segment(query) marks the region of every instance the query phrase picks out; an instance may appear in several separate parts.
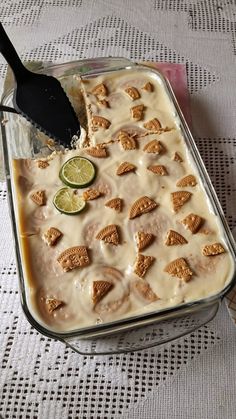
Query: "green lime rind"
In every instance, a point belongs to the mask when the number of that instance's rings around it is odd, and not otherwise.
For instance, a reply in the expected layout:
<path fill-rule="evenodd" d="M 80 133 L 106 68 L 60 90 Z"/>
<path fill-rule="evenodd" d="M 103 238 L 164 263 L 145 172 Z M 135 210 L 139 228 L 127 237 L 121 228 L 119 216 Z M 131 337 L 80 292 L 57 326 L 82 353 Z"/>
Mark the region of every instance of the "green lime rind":
<path fill-rule="evenodd" d="M 78 214 L 82 211 L 83 211 L 86 206 L 86 201 L 81 196 L 77 194 L 77 192 L 70 188 L 66 187 L 59 189 L 54 196 L 53 201 L 53 203 L 55 207 L 60 213 L 68 215 L 74 215 Z"/>
<path fill-rule="evenodd" d="M 68 186 L 72 188 L 84 188 L 88 186 L 93 182 L 96 175 L 96 170 L 94 165 L 89 159 L 79 156 L 75 156 L 77 157 L 73 157 L 64 163 L 59 173 L 59 177 L 62 182 Z"/>

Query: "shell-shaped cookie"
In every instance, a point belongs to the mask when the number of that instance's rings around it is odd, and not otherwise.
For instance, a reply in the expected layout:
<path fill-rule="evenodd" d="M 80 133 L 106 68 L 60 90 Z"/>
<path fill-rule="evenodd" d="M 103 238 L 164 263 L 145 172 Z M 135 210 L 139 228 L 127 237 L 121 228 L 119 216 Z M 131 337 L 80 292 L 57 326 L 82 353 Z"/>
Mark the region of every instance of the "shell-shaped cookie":
<path fill-rule="evenodd" d="M 69 248 L 62 252 L 57 259 L 57 260 L 65 272 L 72 270 L 76 268 L 81 268 L 88 265 L 90 262 L 86 246 L 76 246 Z"/>
<path fill-rule="evenodd" d="M 133 164 L 129 162 L 122 162 L 118 167 L 116 173 L 116 174 L 120 176 L 130 172 L 132 172 L 136 170 L 136 166 Z"/>
<path fill-rule="evenodd" d="M 178 245 L 182 245 L 188 243 L 186 239 L 180 234 L 177 232 L 173 230 L 169 230 L 167 234 L 167 235 L 165 243 L 168 246 Z"/>
<path fill-rule="evenodd" d="M 36 204 L 39 206 L 42 206 L 46 204 L 46 198 L 45 191 L 43 190 L 39 190 L 35 192 L 30 195 L 31 200 Z"/>
<path fill-rule="evenodd" d="M 148 92 L 152 92 L 154 91 L 154 87 L 152 83 L 151 82 L 147 82 L 142 88 L 144 90 Z"/>
<path fill-rule="evenodd" d="M 124 150 L 133 150 L 137 148 L 137 145 L 135 139 L 130 135 L 126 132 L 124 131 L 120 131 L 119 136 L 118 134 L 118 139 L 121 145 Z"/>
<path fill-rule="evenodd" d="M 184 161 L 183 160 L 181 156 L 178 152 L 175 152 L 173 158 L 171 158 L 175 161 L 180 163 Z"/>
<path fill-rule="evenodd" d="M 132 118 L 137 121 L 139 121 L 143 119 L 144 111 L 144 105 L 142 104 L 135 106 L 130 109 Z"/>
<path fill-rule="evenodd" d="M 108 155 L 106 147 L 98 146 L 94 146 L 96 147 L 92 147 L 85 149 L 86 153 L 90 155 L 91 156 L 98 158 L 104 158 L 108 156 Z"/>
<path fill-rule="evenodd" d="M 184 191 L 179 191 L 171 193 L 171 197 L 174 211 L 177 212 L 179 211 L 184 204 L 190 200 L 192 194 L 190 193 L 192 192 Z"/>
<path fill-rule="evenodd" d="M 182 224 L 194 234 L 195 234 L 198 232 L 204 221 L 204 219 L 198 215 L 193 213 L 190 213 L 189 215 L 184 218 L 181 222 Z"/>
<path fill-rule="evenodd" d="M 142 231 L 138 231 L 135 236 L 137 247 L 139 251 L 144 249 L 150 245 L 153 241 L 155 237 L 154 235 L 150 233 L 146 233 Z"/>
<path fill-rule="evenodd" d="M 162 176 L 168 175 L 168 173 L 166 167 L 163 165 L 149 165 L 147 169 L 155 174 Z"/>
<path fill-rule="evenodd" d="M 133 87 L 134 86 L 130 86 L 126 88 L 125 91 L 129 97 L 133 100 L 136 100 L 140 98 L 140 94 L 137 88 Z"/>
<path fill-rule="evenodd" d="M 145 123 L 144 124 L 144 128 L 146 128 L 148 130 L 155 131 L 159 131 L 161 129 L 161 125 L 160 121 L 156 118 L 155 118 L 151 120 L 150 120 Z"/>
<path fill-rule="evenodd" d="M 113 288 L 113 284 L 111 282 L 102 280 L 97 280 L 99 281 L 93 281 L 92 296 L 93 303 L 96 305 L 99 301 L 101 301 L 104 296 Z"/>
<path fill-rule="evenodd" d="M 116 212 L 120 213 L 122 211 L 123 201 L 121 198 L 115 198 L 111 199 L 105 203 L 105 206 L 115 210 Z"/>
<path fill-rule="evenodd" d="M 145 213 L 147 213 L 155 209 L 158 205 L 154 200 L 146 196 L 142 196 L 144 197 L 141 197 L 134 202 L 130 209 L 129 218 L 132 219 Z"/>
<path fill-rule="evenodd" d="M 97 129 L 99 128 L 108 129 L 111 124 L 111 122 L 107 119 L 103 117 L 96 115 L 95 114 L 92 118 L 92 124 L 93 128 Z"/>
<path fill-rule="evenodd" d="M 140 277 L 141 278 L 143 278 L 146 274 L 148 270 L 154 261 L 155 259 L 155 257 L 151 256 L 147 256 L 140 253 L 139 252 L 136 258 L 134 269 L 134 273 Z"/>
<path fill-rule="evenodd" d="M 108 90 L 105 84 L 103 83 L 101 83 L 97 85 L 93 88 L 92 92 L 94 95 L 103 97 L 107 96 L 108 92 Z"/>
<path fill-rule="evenodd" d="M 48 246 L 53 246 L 56 244 L 63 234 L 62 233 L 60 230 L 54 227 L 50 227 L 43 235 L 42 237 L 45 242 Z"/>
<path fill-rule="evenodd" d="M 83 199 L 86 201 L 92 200 L 96 199 L 101 196 L 101 192 L 98 189 L 94 188 L 89 188 L 89 189 L 83 192 Z"/>
<path fill-rule="evenodd" d="M 117 226 L 114 224 L 110 224 L 112 225 L 109 225 L 100 230 L 96 236 L 96 239 L 104 241 L 106 243 L 117 245 L 120 243 L 120 239 Z"/>
<path fill-rule="evenodd" d="M 164 152 L 165 150 L 165 148 L 162 143 L 158 140 L 155 139 L 149 142 L 144 146 L 143 151 L 147 153 L 160 154 Z"/>
<path fill-rule="evenodd" d="M 177 277 L 187 282 L 192 278 L 193 273 L 189 266 L 184 258 L 179 258 L 171 262 L 165 267 L 164 271 L 168 273 L 172 276 Z"/>
<path fill-rule="evenodd" d="M 179 180 L 176 184 L 177 187 L 189 187 L 187 186 L 193 187 L 197 185 L 197 181 L 195 176 L 190 174 L 191 175 L 188 175 Z"/>
<path fill-rule="evenodd" d="M 225 250 L 222 244 L 220 243 L 215 243 L 213 244 L 205 245 L 202 250 L 203 255 L 206 256 L 215 256 L 220 254 L 225 253 Z"/>

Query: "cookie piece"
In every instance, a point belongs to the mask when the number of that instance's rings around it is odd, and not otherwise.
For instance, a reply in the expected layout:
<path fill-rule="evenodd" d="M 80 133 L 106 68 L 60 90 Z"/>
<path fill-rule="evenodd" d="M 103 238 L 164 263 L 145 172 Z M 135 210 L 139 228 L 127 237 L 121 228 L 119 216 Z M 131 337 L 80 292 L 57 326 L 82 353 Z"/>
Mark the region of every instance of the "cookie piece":
<path fill-rule="evenodd" d="M 127 94 L 133 101 L 139 99 L 140 97 L 139 91 L 137 90 L 138 89 L 132 86 L 130 86 L 126 88 L 125 91 Z"/>
<path fill-rule="evenodd" d="M 124 150 L 133 150 L 137 148 L 137 145 L 135 139 L 126 132 L 125 131 L 121 131 L 118 135 L 118 141 L 119 141 L 121 145 Z"/>
<path fill-rule="evenodd" d="M 102 106 L 104 108 L 109 108 L 109 102 L 107 100 L 103 99 L 97 99 L 97 101 L 98 105 Z"/>
<path fill-rule="evenodd" d="M 119 176 L 123 175 L 132 171 L 135 171 L 136 170 L 136 166 L 131 163 L 127 162 L 124 162 L 120 164 L 117 169 L 116 174 Z"/>
<path fill-rule="evenodd" d="M 39 190 L 35 192 L 30 195 L 31 200 L 36 204 L 39 206 L 44 206 L 46 203 L 46 198 L 45 191 L 43 190 Z"/>
<path fill-rule="evenodd" d="M 38 160 L 37 163 L 38 168 L 43 169 L 47 168 L 49 165 L 49 163 L 45 160 Z"/>
<path fill-rule="evenodd" d="M 158 205 L 154 200 L 146 196 L 142 196 L 144 197 L 141 197 L 134 202 L 130 209 L 129 215 L 129 219 L 131 219 L 136 218 L 136 217 L 149 212 L 155 209 Z"/>
<path fill-rule="evenodd" d="M 143 278 L 146 274 L 150 266 L 151 266 L 155 259 L 155 257 L 151 256 L 146 256 L 140 253 L 138 253 L 135 263 L 134 269 L 134 273 L 140 277 L 141 278 Z"/>
<path fill-rule="evenodd" d="M 165 151 L 165 149 L 161 142 L 158 140 L 152 140 L 145 145 L 143 149 L 144 152 L 149 153 L 159 154 Z"/>
<path fill-rule="evenodd" d="M 197 181 L 195 177 L 195 176 L 190 174 L 179 180 L 176 184 L 177 187 L 185 187 L 189 186 L 193 187 L 197 185 Z"/>
<path fill-rule="evenodd" d="M 215 256 L 220 254 L 225 253 L 225 250 L 222 244 L 220 243 L 215 243 L 213 244 L 205 245 L 202 249 L 202 254 L 205 256 Z"/>
<path fill-rule="evenodd" d="M 123 201 L 121 198 L 115 198 L 111 199 L 105 203 L 105 206 L 115 210 L 116 212 L 120 213 L 122 211 Z"/>
<path fill-rule="evenodd" d="M 173 160 L 180 163 L 184 161 L 183 160 L 179 153 L 177 152 L 176 151 L 173 157 Z"/>
<path fill-rule="evenodd" d="M 155 131 L 159 131 L 161 129 L 161 125 L 160 121 L 156 118 L 155 118 L 151 120 L 150 120 L 145 123 L 144 124 L 144 128 L 146 128 L 148 130 Z"/>
<path fill-rule="evenodd" d="M 191 193 L 187 191 L 177 191 L 179 192 L 175 192 L 171 193 L 171 197 L 173 206 L 174 212 L 178 212 L 184 204 L 190 200 L 192 193 Z"/>
<path fill-rule="evenodd" d="M 102 195 L 100 191 L 98 189 L 94 188 L 89 188 L 89 189 L 83 192 L 83 199 L 86 201 L 92 200 L 96 199 Z"/>
<path fill-rule="evenodd" d="M 132 118 L 137 121 L 139 121 L 143 119 L 144 111 L 144 105 L 142 104 L 135 106 L 130 109 Z"/>
<path fill-rule="evenodd" d="M 54 246 L 62 236 L 63 234 L 60 230 L 54 227 L 50 227 L 43 235 L 42 237 L 45 243 L 49 246 Z"/>
<path fill-rule="evenodd" d="M 62 252 L 57 259 L 57 260 L 61 266 L 65 273 L 76 268 L 82 268 L 88 265 L 89 265 L 90 262 L 86 246 L 75 246 L 70 248 L 69 248 Z"/>
<path fill-rule="evenodd" d="M 46 305 L 47 309 L 50 314 L 54 311 L 59 308 L 63 305 L 64 305 L 64 302 L 60 300 L 53 298 L 47 298 L 45 304 L 46 302 Z"/>
<path fill-rule="evenodd" d="M 182 224 L 194 234 L 195 234 L 198 232 L 202 225 L 204 221 L 204 219 L 196 214 L 192 213 L 189 214 L 189 215 L 184 218 L 181 222 Z"/>
<path fill-rule="evenodd" d="M 135 240 L 136 240 L 137 247 L 139 251 L 144 249 L 150 245 L 153 241 L 155 236 L 154 235 L 150 233 L 146 233 L 142 231 L 138 231 L 135 236 Z"/>
<path fill-rule="evenodd" d="M 86 153 L 90 155 L 91 156 L 99 158 L 103 158 L 108 156 L 106 147 L 97 145 L 99 146 L 97 146 L 85 149 Z"/>
<path fill-rule="evenodd" d="M 92 300 L 95 306 L 99 301 L 101 301 L 104 296 L 113 288 L 113 284 L 110 282 L 102 280 L 96 280 L 98 281 L 93 281 L 92 296 Z"/>
<path fill-rule="evenodd" d="M 182 235 L 177 232 L 173 230 L 169 230 L 167 234 L 167 235 L 165 243 L 167 246 L 178 245 L 182 245 L 188 243 L 187 241 Z"/>
<path fill-rule="evenodd" d="M 168 173 L 166 167 L 163 165 L 151 165 L 147 167 L 148 170 L 158 175 L 163 176 L 168 175 Z"/>
<path fill-rule="evenodd" d="M 109 120 L 103 117 L 96 115 L 95 114 L 92 118 L 92 126 L 95 130 L 99 128 L 108 129 L 110 127 L 111 123 Z"/>
<path fill-rule="evenodd" d="M 97 85 L 93 88 L 92 92 L 95 96 L 99 96 L 103 97 L 107 96 L 108 92 L 107 87 L 106 88 L 105 84 L 101 83 Z"/>
<path fill-rule="evenodd" d="M 145 300 L 151 303 L 152 302 L 159 300 L 159 298 L 154 292 L 148 283 L 145 279 L 139 279 L 135 281 L 134 286 L 140 296 Z"/>
<path fill-rule="evenodd" d="M 111 224 L 100 230 L 96 236 L 96 239 L 101 240 L 102 240 L 106 243 L 112 244 L 117 246 L 120 242 L 120 239 L 117 226 L 115 224 Z"/>
<path fill-rule="evenodd" d="M 193 273 L 189 266 L 184 258 L 179 258 L 171 262 L 165 267 L 164 271 L 168 273 L 172 276 L 177 277 L 187 282 L 190 280 L 191 280 Z"/>
<path fill-rule="evenodd" d="M 152 92 L 154 91 L 154 87 L 152 83 L 151 82 L 147 82 L 142 88 L 144 90 L 148 92 Z"/>

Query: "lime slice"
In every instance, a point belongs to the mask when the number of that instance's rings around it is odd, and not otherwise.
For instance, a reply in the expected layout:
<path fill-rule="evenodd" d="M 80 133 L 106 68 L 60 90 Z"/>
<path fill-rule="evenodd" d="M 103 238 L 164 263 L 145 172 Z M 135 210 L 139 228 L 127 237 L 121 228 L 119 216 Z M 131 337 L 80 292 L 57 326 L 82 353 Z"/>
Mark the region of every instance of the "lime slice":
<path fill-rule="evenodd" d="M 64 187 L 57 191 L 53 199 L 53 203 L 57 210 L 64 214 L 73 215 L 80 213 L 85 207 L 86 203 L 82 197 L 74 190 L 66 187 Z"/>
<path fill-rule="evenodd" d="M 95 167 L 91 161 L 86 158 L 77 156 L 72 158 L 65 162 L 60 171 L 59 176 L 63 183 L 73 188 L 82 188 L 88 186 L 93 180 L 95 176 Z"/>

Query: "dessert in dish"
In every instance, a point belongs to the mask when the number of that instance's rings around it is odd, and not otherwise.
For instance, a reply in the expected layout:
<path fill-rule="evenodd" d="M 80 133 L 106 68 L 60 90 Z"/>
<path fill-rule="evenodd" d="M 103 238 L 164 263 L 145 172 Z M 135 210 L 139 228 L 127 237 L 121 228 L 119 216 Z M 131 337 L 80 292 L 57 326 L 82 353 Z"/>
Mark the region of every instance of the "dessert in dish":
<path fill-rule="evenodd" d="M 36 319 L 50 329 L 57 331 L 77 330 L 85 327 L 139 315 L 203 299 L 218 294 L 232 279 L 233 261 L 224 239 L 220 221 L 211 208 L 199 173 L 186 145 L 175 110 L 162 83 L 151 71 L 139 72 L 134 69 L 129 71 L 120 71 L 84 79 L 78 85 L 86 104 L 88 123 L 86 141 L 74 149 L 54 152 L 48 157 L 31 159 L 15 159 L 13 164 L 21 253 L 30 309 Z"/>

